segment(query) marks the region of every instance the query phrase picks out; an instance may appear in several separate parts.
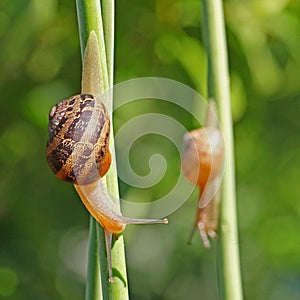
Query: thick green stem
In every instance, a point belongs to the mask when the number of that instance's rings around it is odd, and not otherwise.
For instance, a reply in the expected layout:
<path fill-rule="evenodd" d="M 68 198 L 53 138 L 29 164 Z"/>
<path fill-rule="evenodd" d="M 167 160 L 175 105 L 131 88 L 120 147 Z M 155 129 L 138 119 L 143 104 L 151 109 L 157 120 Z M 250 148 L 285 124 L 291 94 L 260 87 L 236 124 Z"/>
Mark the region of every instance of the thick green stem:
<path fill-rule="evenodd" d="M 236 209 L 235 180 L 235 169 L 233 139 L 232 120 L 231 112 L 229 80 L 225 28 L 224 22 L 222 0 L 202 0 L 203 6 L 204 30 L 208 59 L 209 71 L 209 97 L 215 98 L 219 105 L 221 125 L 225 141 L 225 153 L 226 163 L 223 183 L 222 196 L 221 225 L 220 223 L 222 242 L 222 267 L 223 285 L 222 289 L 225 300 L 239 300 L 243 298 L 240 267 L 239 250 Z"/>
<path fill-rule="evenodd" d="M 112 0 L 103 0 L 102 6 L 104 14 L 102 19 L 101 6 L 99 0 L 76 0 L 83 65 L 82 82 L 82 93 L 90 93 L 94 95 L 99 95 L 113 86 L 113 56 L 114 24 L 114 4 Z M 86 300 L 113 299 L 117 299 L 124 300 L 128 299 L 128 290 L 123 236 L 121 236 L 114 244 L 112 254 L 113 271 L 117 274 L 113 283 L 109 283 L 108 278 L 107 263 L 105 245 L 105 238 L 103 230 L 91 216 L 90 229 L 89 249 L 86 294 Z M 109 172 L 106 176 L 107 185 L 110 192 L 118 199 L 118 191 L 116 165 L 115 162 L 113 135 L 111 135 L 111 152 L 113 156 L 113 162 Z M 103 100 L 110 111 L 112 108 L 112 92 L 111 97 Z M 98 256 L 95 251 L 99 249 Z"/>

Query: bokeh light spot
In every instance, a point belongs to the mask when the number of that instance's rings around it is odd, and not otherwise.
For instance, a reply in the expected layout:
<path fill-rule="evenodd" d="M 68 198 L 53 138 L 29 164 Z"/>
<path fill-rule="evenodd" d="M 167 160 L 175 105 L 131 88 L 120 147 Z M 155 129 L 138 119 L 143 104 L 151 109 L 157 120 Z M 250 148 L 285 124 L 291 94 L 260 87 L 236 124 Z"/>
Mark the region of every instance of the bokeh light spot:
<path fill-rule="evenodd" d="M 18 277 L 16 273 L 12 269 L 6 268 L 0 268 L 0 296 L 10 296 L 16 291 L 18 284 Z"/>

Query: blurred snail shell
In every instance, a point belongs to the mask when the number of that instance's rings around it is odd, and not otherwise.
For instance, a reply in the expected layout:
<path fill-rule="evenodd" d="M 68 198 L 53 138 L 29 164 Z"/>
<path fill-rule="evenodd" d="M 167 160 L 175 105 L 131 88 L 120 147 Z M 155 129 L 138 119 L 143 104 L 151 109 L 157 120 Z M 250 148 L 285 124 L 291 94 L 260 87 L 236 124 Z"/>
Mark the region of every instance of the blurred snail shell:
<path fill-rule="evenodd" d="M 188 242 L 190 242 L 196 229 L 198 229 L 203 243 L 206 248 L 210 247 L 209 237 L 215 238 L 218 221 L 219 197 L 219 190 L 222 175 L 221 171 L 223 167 L 224 159 L 224 142 L 222 134 L 217 126 L 216 115 L 216 107 L 215 102 L 210 101 L 208 106 L 206 126 L 191 131 L 185 134 L 183 140 L 182 169 L 183 173 L 189 182 L 197 186 L 199 190 L 199 197 L 193 231 Z"/>
<path fill-rule="evenodd" d="M 213 179 L 218 175 L 223 164 L 224 154 L 224 144 L 222 135 L 219 129 L 211 127 L 203 127 L 184 134 L 184 147 L 182 161 L 182 170 L 187 179 L 192 183 L 198 186 L 203 190 L 207 182 Z"/>
<path fill-rule="evenodd" d="M 111 199 L 107 191 L 103 176 L 107 173 L 111 163 L 111 154 L 109 150 L 110 124 L 110 119 L 107 110 L 101 100 L 89 94 L 74 95 L 67 100 L 63 100 L 52 108 L 49 115 L 48 139 L 46 153 L 48 163 L 51 169 L 58 178 L 64 181 L 73 183 L 76 190 L 85 206 L 90 213 L 104 229 L 106 242 L 109 276 L 109 281 L 113 281 L 113 277 L 111 259 L 111 250 L 112 234 L 116 235 L 124 231 L 127 224 L 139 224 L 168 223 L 168 219 L 136 219 L 123 216 Z"/>
<path fill-rule="evenodd" d="M 110 120 L 106 109 L 102 102 L 95 100 L 94 96 L 87 94 L 83 94 L 74 96 L 67 100 L 63 100 L 52 108 L 49 114 L 49 118 L 47 150 L 46 154 L 48 163 L 51 169 L 59 179 L 73 183 L 82 184 L 90 183 L 105 175 L 109 168 L 111 161 L 111 155 L 109 149 L 110 125 Z M 86 130 L 88 125 L 91 121 L 96 116 L 98 125 L 90 129 L 88 135 Z"/>

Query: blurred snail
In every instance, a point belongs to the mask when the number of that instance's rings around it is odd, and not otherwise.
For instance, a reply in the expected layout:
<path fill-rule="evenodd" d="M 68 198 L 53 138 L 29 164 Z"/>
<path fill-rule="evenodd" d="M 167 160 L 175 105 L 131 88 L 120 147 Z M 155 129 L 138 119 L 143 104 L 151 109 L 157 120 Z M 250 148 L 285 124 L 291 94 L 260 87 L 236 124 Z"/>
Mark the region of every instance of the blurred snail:
<path fill-rule="evenodd" d="M 113 281 L 112 267 L 111 262 L 111 249 L 112 235 L 116 235 L 124 231 L 127 224 L 139 224 L 162 223 L 167 224 L 168 219 L 136 219 L 124 217 L 112 201 L 107 191 L 103 178 L 109 169 L 111 162 L 111 154 L 109 149 L 110 129 L 110 119 L 107 110 L 102 102 L 97 98 L 89 94 L 74 95 L 67 100 L 63 100 L 52 108 L 49 114 L 48 138 L 46 154 L 48 163 L 51 169 L 58 178 L 64 181 L 71 182 L 74 186 L 84 204 L 90 213 L 104 229 L 105 233 L 109 275 L 109 281 Z"/>
<path fill-rule="evenodd" d="M 221 183 L 222 172 L 224 157 L 224 142 L 221 132 L 217 127 L 217 121 L 215 113 L 216 109 L 216 103 L 211 100 L 208 107 L 206 122 L 206 126 L 189 132 L 185 134 L 183 144 L 182 169 L 188 181 L 197 186 L 199 190 L 199 199 L 197 208 L 197 212 L 192 233 L 189 240 L 190 243 L 196 229 L 198 229 L 203 243 L 206 248 L 210 247 L 209 237 L 215 238 L 218 222 L 219 194 L 219 187 Z"/>

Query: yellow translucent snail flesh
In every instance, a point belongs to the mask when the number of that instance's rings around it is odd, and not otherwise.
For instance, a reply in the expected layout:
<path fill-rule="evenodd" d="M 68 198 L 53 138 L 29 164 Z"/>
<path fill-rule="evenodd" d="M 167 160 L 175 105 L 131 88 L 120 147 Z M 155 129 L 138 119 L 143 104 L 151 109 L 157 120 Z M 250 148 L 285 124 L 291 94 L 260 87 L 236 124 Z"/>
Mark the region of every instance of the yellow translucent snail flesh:
<path fill-rule="evenodd" d="M 63 100 L 52 108 L 49 114 L 48 137 L 46 153 L 48 163 L 51 169 L 58 178 L 73 184 L 82 201 L 90 213 L 104 229 L 105 233 L 107 257 L 108 261 L 109 281 L 113 281 L 112 265 L 111 260 L 111 250 L 112 236 L 123 232 L 127 224 L 137 224 L 168 223 L 168 219 L 140 219 L 128 218 L 122 215 L 111 199 L 107 191 L 103 178 L 109 169 L 111 162 L 111 154 L 109 150 L 110 128 L 110 119 L 107 110 L 102 101 L 89 94 L 74 95 L 67 100 Z"/>
<path fill-rule="evenodd" d="M 222 134 L 217 125 L 216 108 L 215 102 L 211 100 L 208 105 L 207 115 L 205 127 L 199 128 L 191 131 L 185 134 L 183 144 L 182 167 L 183 173 L 190 182 L 198 187 L 199 191 L 199 197 L 194 225 L 189 241 L 190 243 L 196 228 L 199 231 L 203 244 L 206 248 L 210 247 L 209 237 L 215 238 L 218 224 L 219 196 L 220 187 L 222 179 L 222 173 L 224 162 L 224 142 Z"/>

